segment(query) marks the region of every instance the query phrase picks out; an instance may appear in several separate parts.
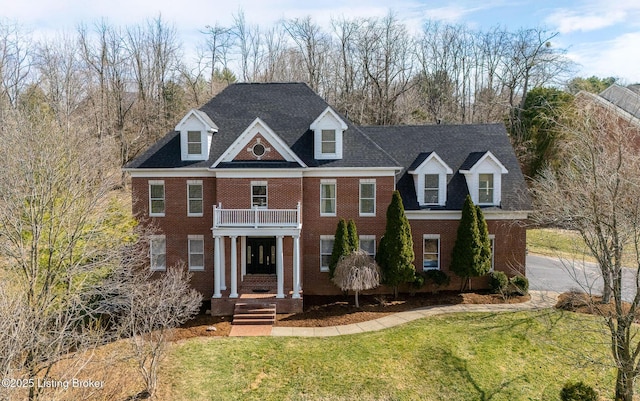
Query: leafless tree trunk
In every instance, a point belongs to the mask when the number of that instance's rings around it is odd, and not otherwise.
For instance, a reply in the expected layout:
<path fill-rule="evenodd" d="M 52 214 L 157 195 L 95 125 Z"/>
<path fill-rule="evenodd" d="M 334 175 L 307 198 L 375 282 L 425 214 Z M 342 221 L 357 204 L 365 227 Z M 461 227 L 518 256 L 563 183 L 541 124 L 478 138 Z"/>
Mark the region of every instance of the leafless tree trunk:
<path fill-rule="evenodd" d="M 616 400 L 632 401 L 634 380 L 640 373 L 640 342 L 636 335 L 634 324 L 640 302 L 640 177 L 637 172 L 640 168 L 640 157 L 637 150 L 640 145 L 640 129 L 635 121 L 629 121 L 621 117 L 616 112 L 589 99 L 578 98 L 575 115 L 570 115 L 560 129 L 568 139 L 568 152 L 563 165 L 555 171 L 548 169 L 535 181 L 535 219 L 542 224 L 550 224 L 579 232 L 590 253 L 598 262 L 604 283 L 601 303 L 613 305 L 613 310 L 607 309 L 601 314 L 610 336 L 612 357 L 617 372 L 616 391 Z M 625 300 L 622 293 L 623 257 L 625 250 L 634 256 L 633 272 L 635 277 L 633 298 Z"/>

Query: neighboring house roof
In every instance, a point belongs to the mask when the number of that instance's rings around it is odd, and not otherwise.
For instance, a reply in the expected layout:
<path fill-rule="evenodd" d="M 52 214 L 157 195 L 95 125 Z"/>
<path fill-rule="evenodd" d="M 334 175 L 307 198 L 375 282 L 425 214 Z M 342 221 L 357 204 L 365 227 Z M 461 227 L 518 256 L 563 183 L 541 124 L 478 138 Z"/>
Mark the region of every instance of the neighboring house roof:
<path fill-rule="evenodd" d="M 348 127 L 344 134 L 343 158 L 338 160 L 315 160 L 313 153 L 313 132 L 309 126 L 330 106 L 304 83 L 242 83 L 229 86 L 200 108 L 218 128 L 218 132 L 213 135 L 209 159 L 205 161 L 182 161 L 180 157 L 180 148 L 179 133 L 175 131 L 170 132 L 161 140 L 140 156 L 128 164 L 125 168 L 158 168 L 209 167 L 223 154 L 256 118 L 260 118 L 277 134 L 308 167 L 396 167 L 397 163 L 345 118 L 341 117 L 347 123 Z"/>
<path fill-rule="evenodd" d="M 405 209 L 410 210 L 420 209 L 415 191 L 413 179 L 409 173 L 412 167 L 420 164 L 431 152 L 435 152 L 454 172 L 447 183 L 447 201 L 442 210 L 460 210 L 469 191 L 464 176 L 458 171 L 471 167 L 489 151 L 505 166 L 509 173 L 502 176 L 502 210 L 531 210 L 531 204 L 523 175 L 503 124 L 484 124 L 480 125 L 437 125 L 415 126 L 373 126 L 360 128 L 405 168 L 401 172 L 398 180 L 397 187 L 403 198 Z"/>
<path fill-rule="evenodd" d="M 636 118 L 640 118 L 640 94 L 628 88 L 613 84 L 599 94 L 599 96 L 632 115 Z"/>

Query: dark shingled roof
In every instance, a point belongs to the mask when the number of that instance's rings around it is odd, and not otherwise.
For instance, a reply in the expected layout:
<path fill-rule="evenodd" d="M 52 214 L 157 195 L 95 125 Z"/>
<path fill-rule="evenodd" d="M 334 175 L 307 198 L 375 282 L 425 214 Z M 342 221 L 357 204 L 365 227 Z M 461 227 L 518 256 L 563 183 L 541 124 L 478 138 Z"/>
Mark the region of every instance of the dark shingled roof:
<path fill-rule="evenodd" d="M 444 125 L 410 126 L 358 127 L 341 116 L 348 126 L 343 139 L 343 158 L 339 160 L 315 160 L 313 154 L 313 133 L 309 128 L 311 124 L 329 105 L 304 83 L 269 83 L 265 84 L 235 84 L 229 86 L 199 109 L 207 114 L 220 130 L 213 135 L 209 160 L 203 161 L 181 161 L 179 133 L 172 131 L 125 167 L 130 169 L 145 168 L 163 168 L 210 167 L 257 118 L 263 120 L 308 167 L 376 167 L 403 168 L 396 178 L 407 211 L 419 209 L 412 176 L 407 172 L 417 167 L 434 151 L 455 173 L 448 178 L 448 198 L 443 210 L 460 210 L 468 191 L 465 178 L 459 171 L 473 166 L 488 150 L 510 171 L 502 179 L 502 210 L 530 210 L 531 206 L 523 176 L 503 124 L 483 125 Z M 217 168 L 292 168 L 299 167 L 298 163 L 261 161 L 222 162 Z"/>
<path fill-rule="evenodd" d="M 171 132 L 142 155 L 127 165 L 126 168 L 151 168 L 208 167 L 212 165 L 256 118 L 262 119 L 291 149 L 308 167 L 375 167 L 383 166 L 394 167 L 398 165 L 390 157 L 345 118 L 340 116 L 349 125 L 343 137 L 343 158 L 339 160 L 315 160 L 313 154 L 313 132 L 309 128 L 311 124 L 329 105 L 304 83 L 242 83 L 229 86 L 200 108 L 218 126 L 219 131 L 213 135 L 209 160 L 196 162 L 182 162 L 180 155 L 178 132 Z"/>
<path fill-rule="evenodd" d="M 458 170 L 472 167 L 488 150 L 507 168 L 508 174 L 502 175 L 502 210 L 531 210 L 531 205 L 523 175 L 504 126 L 500 124 L 484 124 L 482 125 L 447 125 L 360 127 L 364 132 L 403 166 L 409 166 L 401 172 L 397 184 L 406 210 L 415 210 L 419 209 L 412 176 L 407 172 L 419 165 L 431 152 L 435 152 L 455 173 L 448 177 L 447 192 L 447 203 L 443 208 L 431 207 L 431 209 L 460 210 L 469 191 L 464 177 Z"/>
<path fill-rule="evenodd" d="M 598 95 L 637 118 L 640 118 L 640 94 L 628 88 L 613 84 Z"/>

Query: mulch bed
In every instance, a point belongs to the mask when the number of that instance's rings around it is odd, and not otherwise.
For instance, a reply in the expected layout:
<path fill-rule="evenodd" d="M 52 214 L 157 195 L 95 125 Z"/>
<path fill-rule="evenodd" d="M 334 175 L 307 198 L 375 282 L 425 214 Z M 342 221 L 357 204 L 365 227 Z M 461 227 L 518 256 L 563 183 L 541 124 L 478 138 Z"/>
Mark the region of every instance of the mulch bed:
<path fill-rule="evenodd" d="M 358 323 L 379 318 L 394 313 L 427 306 L 458 304 L 480 304 L 521 303 L 529 300 L 530 296 L 510 296 L 505 299 L 501 295 L 478 292 L 461 293 L 455 292 L 441 292 L 436 294 L 430 293 L 419 293 L 414 295 L 400 294 L 396 300 L 390 295 L 360 295 L 360 308 L 355 308 L 353 295 L 345 296 L 304 296 L 304 312 L 295 314 L 281 314 L 277 316 L 276 326 L 283 327 L 323 327 Z M 215 317 L 202 313 L 181 327 L 175 330 L 174 341 L 197 337 L 228 336 L 231 326 L 232 316 Z"/>

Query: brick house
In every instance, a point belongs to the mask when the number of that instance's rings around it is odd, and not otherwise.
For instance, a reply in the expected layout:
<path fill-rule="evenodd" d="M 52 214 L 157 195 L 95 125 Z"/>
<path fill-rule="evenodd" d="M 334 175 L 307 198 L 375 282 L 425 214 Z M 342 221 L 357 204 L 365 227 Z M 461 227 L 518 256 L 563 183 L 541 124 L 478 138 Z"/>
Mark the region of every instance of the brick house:
<path fill-rule="evenodd" d="M 502 124 L 363 127 L 355 126 L 302 83 L 232 84 L 198 110 L 191 110 L 170 133 L 125 167 L 132 177 L 133 211 L 137 216 L 156 225 L 160 232 L 150 242 L 150 267 L 158 272 L 182 260 L 192 273 L 192 286 L 212 301 L 213 314 L 228 314 L 239 297 L 248 292 L 268 291 L 264 296 L 276 298 L 279 313 L 302 309 L 302 294 L 340 294 L 328 277 L 328 264 L 338 219 L 355 219 L 362 248 L 374 255 L 386 223 L 385 212 L 395 188 L 400 191 L 413 233 L 416 270 L 448 269 L 463 201 L 468 193 L 483 208 L 491 236 L 494 268 L 511 274 L 524 273 L 526 232 L 522 225 L 530 206 L 523 175 Z M 452 274 L 451 289 L 458 288 L 461 282 Z M 256 278 L 263 282 L 263 289 L 256 289 Z"/>

